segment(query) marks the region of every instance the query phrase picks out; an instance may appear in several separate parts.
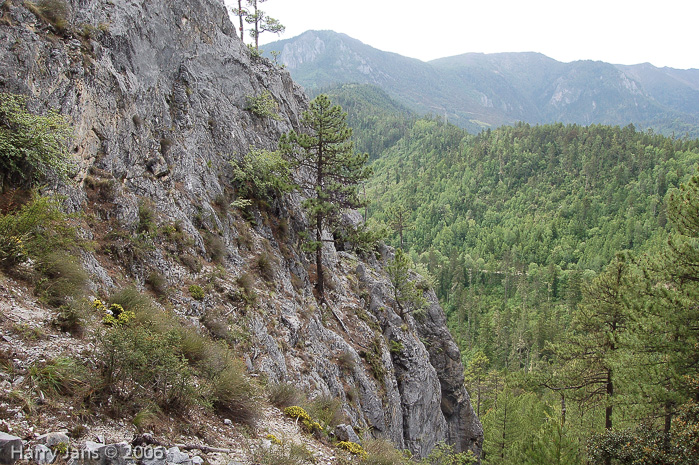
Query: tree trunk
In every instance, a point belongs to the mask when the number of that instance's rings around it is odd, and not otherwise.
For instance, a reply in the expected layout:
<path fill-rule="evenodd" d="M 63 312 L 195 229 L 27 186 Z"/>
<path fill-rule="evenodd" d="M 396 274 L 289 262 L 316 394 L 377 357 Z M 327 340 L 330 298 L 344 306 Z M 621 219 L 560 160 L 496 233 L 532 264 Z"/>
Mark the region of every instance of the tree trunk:
<path fill-rule="evenodd" d="M 259 29 L 258 27 L 260 19 L 258 15 L 258 13 L 257 0 L 254 0 L 255 20 L 254 24 L 255 28 L 255 46 L 256 50 L 259 50 Z"/>
<path fill-rule="evenodd" d="M 613 407 L 611 404 L 607 404 L 605 411 L 605 428 L 608 432 L 611 430 L 613 425 L 612 421 Z M 606 391 L 607 397 L 607 402 L 610 402 L 614 392 L 613 385 L 612 377 L 612 373 L 611 369 L 607 371 Z"/>
<path fill-rule="evenodd" d="M 325 301 L 324 294 L 324 279 L 322 263 L 322 218 L 321 214 L 316 214 L 316 238 L 317 242 L 316 257 L 316 264 L 317 278 L 316 289 L 321 302 Z"/>
<path fill-rule="evenodd" d="M 566 416 L 566 409 L 565 394 L 561 393 L 561 426 L 563 427 L 565 426 Z"/>
<path fill-rule="evenodd" d="M 480 418 L 481 395 L 481 380 L 479 376 L 477 379 L 477 416 Z"/>
<path fill-rule="evenodd" d="M 605 427 L 606 431 L 611 431 L 612 427 L 612 422 L 613 406 L 610 404 L 608 404 L 605 410 Z M 606 391 L 607 397 L 607 401 L 610 402 L 613 395 L 613 390 L 612 371 L 610 368 L 607 373 Z M 604 460 L 605 465 L 611 465 L 611 456 L 605 453 Z"/>
<path fill-rule="evenodd" d="M 325 301 L 324 292 L 324 277 L 322 263 L 322 226 L 324 213 L 321 211 L 316 211 L 316 239 L 317 243 L 316 256 L 316 264 L 317 278 L 316 289 L 321 303 Z M 325 144 L 321 133 L 318 136 L 318 149 L 316 167 L 316 177 L 315 184 L 316 188 L 324 186 L 324 148 Z M 316 199 L 320 202 L 322 196 L 319 190 L 316 194 Z M 257 13 L 257 1 L 255 0 L 255 8 Z"/>
<path fill-rule="evenodd" d="M 238 0 L 239 10 L 238 8 L 240 24 L 240 30 L 239 28 L 241 40 L 242 41 L 244 42 L 244 28 L 243 17 L 242 0 Z"/>
<path fill-rule="evenodd" d="M 502 433 L 501 437 L 502 441 L 501 446 L 501 452 L 500 456 L 502 460 L 504 460 L 505 454 L 506 439 L 507 417 L 507 402 L 506 400 L 504 407 L 503 418 L 502 429 Z"/>
<path fill-rule="evenodd" d="M 670 443 L 670 437 L 674 407 L 674 402 L 666 402 L 665 404 L 664 433 L 664 437 L 663 442 L 666 450 L 668 450 Z"/>

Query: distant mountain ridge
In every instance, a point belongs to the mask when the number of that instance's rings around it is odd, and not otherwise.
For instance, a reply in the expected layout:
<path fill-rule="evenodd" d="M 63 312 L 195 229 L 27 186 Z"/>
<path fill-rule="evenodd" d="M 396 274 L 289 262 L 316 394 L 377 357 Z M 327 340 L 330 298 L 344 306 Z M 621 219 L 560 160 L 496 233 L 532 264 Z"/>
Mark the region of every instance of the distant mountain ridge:
<path fill-rule="evenodd" d="M 346 35 L 329 31 L 308 31 L 296 37 L 268 44 L 263 47 L 266 53 L 279 52 L 277 62 L 286 65 L 295 80 L 311 92 L 330 86 L 346 83 L 372 84 L 380 87 L 399 102 L 419 113 L 434 113 L 472 131 L 522 121 L 534 124 L 556 122 L 585 124 L 635 125 L 642 129 L 651 128 L 660 133 L 699 137 L 699 69 L 682 70 L 655 67 L 648 63 L 636 65 L 617 65 L 596 61 L 559 62 L 542 54 L 529 52 L 488 54 L 470 53 L 425 62 L 376 49 Z"/>

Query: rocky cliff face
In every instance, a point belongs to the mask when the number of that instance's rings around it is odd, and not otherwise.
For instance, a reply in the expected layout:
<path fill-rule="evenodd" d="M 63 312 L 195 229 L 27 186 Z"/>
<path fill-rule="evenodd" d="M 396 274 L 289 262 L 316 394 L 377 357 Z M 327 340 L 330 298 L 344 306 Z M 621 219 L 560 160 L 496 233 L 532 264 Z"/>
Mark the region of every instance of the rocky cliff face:
<path fill-rule="evenodd" d="M 71 149 L 77 165 L 72 182 L 54 187 L 66 195 L 66 208 L 86 213 L 92 227 L 83 234 L 97 244 L 96 251 L 83 253 L 83 264 L 91 274 L 95 292 L 134 283 L 146 289 L 154 274 L 162 276 L 170 287 L 166 305 L 196 322 L 220 318 L 243 334 L 247 368 L 270 381 L 294 383 L 313 396 L 326 395 L 339 398 L 352 425 L 423 456 L 441 439 L 455 444 L 457 450 L 480 450 L 482 431 L 465 391 L 459 352 L 446 328 L 444 315 L 432 291 L 425 293 L 431 305 L 421 320 L 399 315 L 383 265 L 393 256 L 388 248 L 364 259 L 326 245 L 329 306 L 319 307 L 312 293 L 313 268 L 298 246 L 299 235 L 307 224 L 295 195 L 250 209 L 246 214 L 228 206 L 234 198 L 231 163 L 253 148 L 274 149 L 281 134 L 297 126 L 308 99 L 287 74 L 268 61 L 253 57 L 236 35 L 220 0 L 177 0 L 158 2 L 143 0 L 71 0 L 68 4 L 66 33 L 38 17 L 16 1 L 0 0 L 0 91 L 30 95 L 37 111 L 53 108 L 68 116 L 75 130 Z M 181 238 L 140 250 L 131 240 L 147 210 L 156 222 Z M 278 106 L 279 119 L 260 117 L 248 110 L 249 99 L 269 91 Z M 191 298 L 186 287 L 194 282 L 209 287 L 203 301 Z"/>

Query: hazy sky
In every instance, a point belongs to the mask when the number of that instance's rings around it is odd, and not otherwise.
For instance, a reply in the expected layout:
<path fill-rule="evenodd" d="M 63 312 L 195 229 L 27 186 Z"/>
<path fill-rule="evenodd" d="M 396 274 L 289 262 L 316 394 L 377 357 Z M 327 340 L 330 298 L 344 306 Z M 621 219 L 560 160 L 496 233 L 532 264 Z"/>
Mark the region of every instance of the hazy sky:
<path fill-rule="evenodd" d="M 699 4 L 696 0 L 665 0 L 652 2 L 640 0 L 452 0 L 419 2 L 412 0 L 268 0 L 258 6 L 287 27 L 283 35 L 268 33 L 260 35 L 260 44 L 286 38 L 291 38 L 311 29 L 321 30 L 326 29 L 344 33 L 373 47 L 426 61 L 437 58 L 471 52 L 505 52 L 536 51 L 563 62 L 584 59 L 599 60 L 617 64 L 633 64 L 649 62 L 658 67 L 699 68 L 699 30 L 697 23 Z M 225 0 L 230 6 L 237 0 Z"/>

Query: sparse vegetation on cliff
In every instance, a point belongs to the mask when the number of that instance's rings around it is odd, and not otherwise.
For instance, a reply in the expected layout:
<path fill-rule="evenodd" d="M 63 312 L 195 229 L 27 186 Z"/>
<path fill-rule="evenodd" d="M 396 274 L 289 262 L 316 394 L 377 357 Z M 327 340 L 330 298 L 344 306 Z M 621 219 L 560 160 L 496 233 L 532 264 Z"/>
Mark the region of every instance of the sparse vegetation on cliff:
<path fill-rule="evenodd" d="M 295 130 L 300 137 L 310 128 L 300 125 L 308 100 L 280 69 L 262 58 L 251 60 L 223 20 L 221 2 L 201 0 L 194 16 L 183 15 L 179 0 L 123 7 L 99 0 L 70 3 L 70 19 L 96 25 L 108 18 L 113 27 L 97 30 L 87 25 L 60 35 L 16 2 L 5 2 L 0 27 L 12 46 L 0 49 L 0 63 L 17 71 L 2 89 L 33 89 L 27 109 L 56 107 L 75 125 L 61 163 L 75 157 L 75 170 L 52 167 L 36 176 L 5 178 L 0 201 L 1 256 L 0 293 L 0 429 L 26 437 L 51 425 L 69 432 L 66 451 L 101 433 L 111 440 L 130 441 L 136 433 L 167 445 L 183 443 L 179 451 L 201 446 L 199 455 L 213 465 L 228 463 L 359 463 L 362 459 L 333 447 L 340 432 L 370 440 L 373 422 L 402 445 L 403 416 L 420 418 L 419 431 L 429 445 L 445 435 L 444 421 L 459 429 L 466 419 L 463 402 L 450 418 L 437 408 L 443 388 L 438 379 L 460 390 L 458 359 L 449 373 L 433 368 L 409 317 L 397 327 L 390 283 L 382 269 L 388 253 L 372 231 L 357 230 L 334 252 L 326 222 L 322 246 L 327 253 L 316 271 L 301 245 L 308 220 L 302 205 L 304 198 L 289 187 L 306 173 L 274 150 L 282 131 Z M 380 328 L 387 327 L 416 349 L 399 355 L 431 379 L 424 389 L 411 382 L 411 374 L 398 375 Z M 355 184 L 321 194 L 321 207 L 339 212 L 359 197 Z M 312 420 L 302 429 L 264 398 L 280 405 L 292 403 L 305 408 Z M 346 172 L 341 160 L 335 173 L 359 179 L 366 175 L 365 157 L 352 154 L 345 160 L 359 172 Z M 403 385 L 421 391 L 416 404 L 407 409 L 401 403 Z M 327 286 L 322 307 L 312 290 L 318 272 Z M 249 93 L 266 96 L 257 110 L 240 108 Z M 33 186 L 44 195 L 63 194 L 51 202 L 38 195 L 34 201 L 24 188 Z M 372 345 L 371 368 L 357 351 Z M 345 153 L 347 131 L 343 128 L 336 148 Z M 478 448 L 478 427 L 464 445 Z M 318 188 L 338 187 L 330 176 Z M 278 439 L 265 449 L 267 434 Z M 381 370 L 381 380 L 371 376 L 371 369 Z M 122 51 L 139 50 L 127 58 Z"/>
<path fill-rule="evenodd" d="M 70 167 L 66 143 L 72 132 L 65 118 L 53 110 L 46 115 L 37 115 L 29 111 L 27 107 L 28 100 L 25 96 L 0 92 L 0 193 L 11 187 L 17 187 L 35 184 L 51 174 L 65 179 Z"/>

